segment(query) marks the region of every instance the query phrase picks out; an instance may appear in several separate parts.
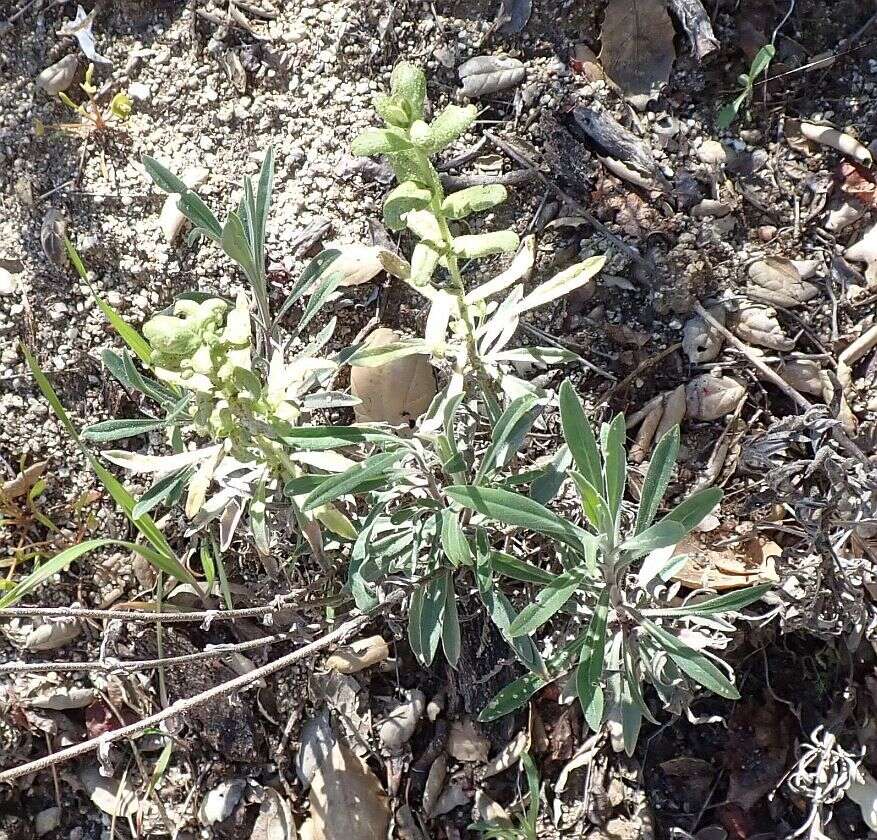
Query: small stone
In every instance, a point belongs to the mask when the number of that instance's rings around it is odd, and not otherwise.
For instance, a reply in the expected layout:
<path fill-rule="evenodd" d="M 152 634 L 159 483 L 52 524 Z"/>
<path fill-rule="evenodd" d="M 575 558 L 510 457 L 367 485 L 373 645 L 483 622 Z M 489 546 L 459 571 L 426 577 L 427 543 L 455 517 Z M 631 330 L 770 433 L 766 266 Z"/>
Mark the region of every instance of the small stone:
<path fill-rule="evenodd" d="M 42 836 L 55 829 L 60 825 L 61 817 L 61 809 L 56 806 L 45 809 L 37 813 L 34 820 L 34 829 L 35 833 L 38 837 Z"/>
<path fill-rule="evenodd" d="M 697 150 L 698 158 L 704 163 L 710 165 L 724 165 L 727 160 L 727 154 L 724 148 L 720 142 L 713 140 L 706 140 Z"/>
<path fill-rule="evenodd" d="M 19 275 L 11 271 L 4 267 L 0 266 L 0 295 L 4 296 L 13 295 L 18 291 L 19 285 Z"/>
<path fill-rule="evenodd" d="M 210 136 L 206 134 L 202 134 L 199 139 L 199 147 L 204 151 L 208 152 L 213 150 L 215 145 L 213 140 Z"/>
<path fill-rule="evenodd" d="M 720 218 L 728 215 L 731 211 L 732 207 L 720 201 L 705 199 L 700 202 L 691 209 L 690 213 L 695 218 L 705 218 L 710 216 Z"/>
<path fill-rule="evenodd" d="M 50 96 L 54 96 L 68 88 L 74 80 L 78 66 L 78 57 L 77 53 L 72 53 L 42 71 L 36 78 L 36 84 Z"/>
<path fill-rule="evenodd" d="M 761 225 L 757 231 L 759 239 L 763 242 L 769 242 L 776 236 L 778 229 L 776 226 L 770 225 Z"/>
<path fill-rule="evenodd" d="M 128 94 L 135 100 L 139 102 L 145 102 L 149 100 L 151 93 L 149 86 L 141 82 L 132 82 L 128 87 Z"/>

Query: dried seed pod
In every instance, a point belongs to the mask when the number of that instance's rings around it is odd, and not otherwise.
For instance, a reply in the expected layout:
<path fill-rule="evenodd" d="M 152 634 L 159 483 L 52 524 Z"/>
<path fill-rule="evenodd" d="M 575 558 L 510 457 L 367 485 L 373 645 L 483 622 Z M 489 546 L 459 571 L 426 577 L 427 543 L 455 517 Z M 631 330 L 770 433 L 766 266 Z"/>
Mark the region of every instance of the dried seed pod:
<path fill-rule="evenodd" d="M 787 307 L 795 307 L 814 297 L 819 291 L 818 287 L 803 280 L 799 271 L 792 260 L 772 257 L 752 264 L 748 272 L 750 283 L 746 292 L 753 297 L 771 304 Z"/>

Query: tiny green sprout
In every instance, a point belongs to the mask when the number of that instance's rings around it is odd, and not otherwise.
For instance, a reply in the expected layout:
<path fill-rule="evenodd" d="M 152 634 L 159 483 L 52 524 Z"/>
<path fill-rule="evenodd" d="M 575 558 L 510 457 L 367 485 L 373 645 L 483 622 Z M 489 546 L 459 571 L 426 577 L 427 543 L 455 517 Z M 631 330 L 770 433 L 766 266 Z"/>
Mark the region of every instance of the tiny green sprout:
<path fill-rule="evenodd" d="M 775 55 L 776 51 L 774 44 L 765 44 L 756 54 L 752 61 L 748 74 L 742 74 L 737 78 L 741 86 L 741 90 L 737 96 L 723 107 L 718 114 L 716 120 L 717 127 L 723 130 L 728 128 L 738 116 L 740 109 L 750 101 L 753 95 L 755 83 L 761 75 L 766 73 Z"/>
<path fill-rule="evenodd" d="M 118 92 L 111 101 L 110 106 L 110 110 L 114 116 L 123 121 L 128 119 L 131 115 L 133 102 L 132 98 L 125 92 Z"/>

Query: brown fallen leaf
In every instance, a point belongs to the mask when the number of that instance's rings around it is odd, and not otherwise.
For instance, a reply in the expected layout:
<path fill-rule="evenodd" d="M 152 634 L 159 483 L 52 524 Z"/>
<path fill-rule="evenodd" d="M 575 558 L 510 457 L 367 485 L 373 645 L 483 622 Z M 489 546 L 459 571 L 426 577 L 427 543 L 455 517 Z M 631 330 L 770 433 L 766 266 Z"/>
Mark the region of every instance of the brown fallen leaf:
<path fill-rule="evenodd" d="M 746 587 L 761 583 L 772 582 L 778 580 L 773 559 L 781 554 L 781 548 L 774 542 L 757 538 L 736 546 L 712 548 L 715 538 L 712 534 L 691 534 L 676 546 L 676 553 L 689 556 L 686 564 L 677 572 L 672 575 L 673 579 L 692 589 L 706 588 L 718 591 L 723 591 Z"/>
<path fill-rule="evenodd" d="M 784 258 L 772 257 L 751 264 L 748 273 L 750 284 L 747 288 L 747 293 L 752 297 L 770 304 L 787 307 L 795 307 L 807 301 L 819 293 L 819 287 L 802 279 L 801 273 L 792 261 Z"/>
<path fill-rule="evenodd" d="M 367 765 L 346 746 L 339 741 L 333 747 L 326 761 L 318 767 L 312 782 L 310 796 L 311 837 L 315 840 L 385 840 L 390 820 L 389 802 L 377 778 Z"/>
<path fill-rule="evenodd" d="M 877 210 L 877 178 L 870 169 L 857 163 L 844 160 L 838 166 L 835 171 L 841 192 L 854 197 L 868 208 Z"/>
<path fill-rule="evenodd" d="M 687 416 L 692 419 L 706 421 L 715 420 L 733 411 L 746 393 L 745 387 L 732 377 L 703 374 L 690 381 L 686 387 Z"/>
<path fill-rule="evenodd" d="M 0 489 L 0 498 L 8 500 L 16 498 L 25 494 L 31 489 L 44 473 L 48 462 L 46 461 L 40 461 L 35 463 L 20 473 L 15 478 L 5 482 Z"/>
<path fill-rule="evenodd" d="M 356 640 L 346 646 L 335 651 L 326 661 L 326 667 L 344 674 L 353 674 L 384 661 L 389 655 L 389 650 L 386 642 L 380 635 L 376 635 Z"/>
<path fill-rule="evenodd" d="M 601 47 L 600 59 L 605 72 L 635 107 L 642 109 L 660 87 L 667 82 L 675 56 L 674 41 L 674 28 L 665 4 L 659 0 L 611 0 L 606 8 L 601 34 Z"/>
<path fill-rule="evenodd" d="M 351 393 L 362 401 L 353 408 L 358 422 L 384 422 L 396 425 L 402 424 L 411 425 L 429 406 L 436 392 L 434 373 L 426 355 L 417 354 L 397 359 L 376 367 L 351 366 Z M 387 328 L 379 328 L 370 335 L 365 343 L 369 347 L 380 347 L 400 340 L 400 335 Z"/>
<path fill-rule="evenodd" d="M 793 349 L 796 342 L 785 334 L 773 308 L 765 306 L 744 306 L 738 313 L 735 330 L 738 336 L 748 343 L 779 351 L 788 351 Z"/>

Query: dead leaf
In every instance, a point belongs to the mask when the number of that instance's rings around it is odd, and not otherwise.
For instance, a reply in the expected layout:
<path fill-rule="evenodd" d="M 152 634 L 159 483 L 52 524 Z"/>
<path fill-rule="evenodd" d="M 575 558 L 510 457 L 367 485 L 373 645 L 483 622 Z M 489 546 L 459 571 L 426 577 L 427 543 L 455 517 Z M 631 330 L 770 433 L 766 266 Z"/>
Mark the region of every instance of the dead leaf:
<path fill-rule="evenodd" d="M 246 93 L 247 85 L 247 76 L 246 71 L 236 50 L 229 50 L 222 54 L 219 60 L 222 67 L 237 92 L 242 95 Z"/>
<path fill-rule="evenodd" d="M 721 350 L 723 342 L 723 335 L 708 325 L 699 315 L 695 315 L 686 322 L 683 329 L 683 349 L 691 362 L 697 364 L 714 360 Z M 722 304 L 709 309 L 709 314 L 724 326 L 727 312 Z"/>
<path fill-rule="evenodd" d="M 869 284 L 873 284 L 877 279 L 877 225 L 873 225 L 864 235 L 862 239 L 847 248 L 844 255 L 849 261 L 866 263 L 867 267 L 865 277 Z"/>
<path fill-rule="evenodd" d="M 695 420 L 711 421 L 719 418 L 733 411 L 746 393 L 745 387 L 736 380 L 725 376 L 717 376 L 708 373 L 694 378 L 686 387 L 686 398 L 687 416 Z"/>
<path fill-rule="evenodd" d="M 330 269 L 332 273 L 341 273 L 345 279 L 341 282 L 343 286 L 355 286 L 368 282 L 378 275 L 384 268 L 380 258 L 383 249 L 377 246 L 367 245 L 360 243 L 340 243 L 333 241 L 324 243 L 324 249 L 339 250 L 341 254 L 332 263 Z"/>
<path fill-rule="evenodd" d="M 0 496 L 6 499 L 13 499 L 26 494 L 43 475 L 47 465 L 48 461 L 40 461 L 35 463 L 20 473 L 13 479 L 6 481 L 0 489 Z"/>
<path fill-rule="evenodd" d="M 407 700 L 395 708 L 380 727 L 379 738 L 383 746 L 392 754 L 398 754 L 412 736 L 425 709 L 425 695 L 418 689 L 413 689 L 407 692 Z"/>
<path fill-rule="evenodd" d="M 388 800 L 377 778 L 364 761 L 343 744 L 337 741 L 325 762 L 317 770 L 312 782 L 310 796 L 310 810 L 313 840 L 385 840 L 389 826 L 390 812 Z"/>
<path fill-rule="evenodd" d="M 739 312 L 735 330 L 740 338 L 749 343 L 779 351 L 788 351 L 794 349 L 795 341 L 786 336 L 776 316 L 776 311 L 770 307 L 762 306 L 744 306 Z"/>
<path fill-rule="evenodd" d="M 353 408 L 358 422 L 384 422 L 396 425 L 402 424 L 411 425 L 429 406 L 436 392 L 435 380 L 432 368 L 426 356 L 418 354 L 397 359 L 376 367 L 351 366 L 350 378 L 352 394 L 362 401 Z M 370 335 L 365 343 L 369 347 L 383 346 L 400 340 L 400 335 L 387 328 L 379 328 Z"/>
<path fill-rule="evenodd" d="M 818 287 L 803 280 L 799 271 L 792 261 L 784 258 L 772 257 L 753 263 L 750 267 L 748 273 L 750 284 L 747 288 L 747 292 L 750 296 L 778 306 L 795 307 L 809 300 L 820 292 Z"/>
<path fill-rule="evenodd" d="M 59 61 L 44 69 L 36 78 L 36 85 L 42 89 L 50 96 L 54 97 L 60 92 L 68 89 L 73 82 L 78 68 L 78 54 L 72 53 L 63 57 Z"/>
<path fill-rule="evenodd" d="M 877 179 L 871 170 L 859 164 L 843 160 L 836 169 L 837 178 L 840 183 L 840 188 L 842 192 L 855 198 L 870 209 L 877 209 Z"/>
<path fill-rule="evenodd" d="M 389 649 L 385 640 L 380 635 L 376 635 L 355 641 L 333 653 L 326 661 L 326 667 L 344 674 L 353 674 L 386 660 L 389 655 Z"/>
<path fill-rule="evenodd" d="M 781 549 L 776 543 L 758 538 L 732 546 L 712 548 L 716 539 L 712 532 L 708 534 L 691 534 L 676 546 L 675 553 L 689 556 L 686 564 L 677 572 L 672 575 L 672 579 L 691 589 L 705 588 L 717 591 L 723 591 L 747 587 L 760 583 L 773 582 L 778 579 L 775 569 L 774 558 L 781 554 Z"/>
<path fill-rule="evenodd" d="M 276 791 L 271 788 L 263 788 L 264 797 L 249 840 L 294 840 L 297 836 L 296 828 L 289 802 Z"/>
<path fill-rule="evenodd" d="M 34 651 L 46 651 L 59 648 L 74 640 L 82 633 L 82 626 L 76 618 L 70 619 L 49 620 L 35 625 L 24 641 L 24 649 Z"/>
<path fill-rule="evenodd" d="M 444 786 L 447 773 L 447 756 L 443 751 L 436 758 L 430 767 L 423 794 L 423 809 L 429 819 L 435 816 L 435 809 Z"/>
<path fill-rule="evenodd" d="M 447 786 L 440 796 L 432 812 L 435 817 L 441 816 L 448 813 L 458 807 L 468 805 L 471 799 L 471 794 L 464 788 L 462 784 L 456 783 Z"/>
<path fill-rule="evenodd" d="M 319 766 L 326 762 L 337 740 L 331 725 L 328 710 L 324 708 L 321 712 L 308 720 L 302 725 L 301 742 L 300 747 L 296 756 L 296 774 L 300 782 L 306 787 L 311 784 Z"/>
<path fill-rule="evenodd" d="M 462 83 L 462 94 L 470 98 L 476 98 L 489 95 L 516 86 L 522 82 L 526 74 L 524 64 L 517 59 L 506 56 L 476 56 L 463 63 L 457 71 Z"/>
<path fill-rule="evenodd" d="M 523 730 L 498 753 L 496 757 L 477 774 L 479 780 L 487 779 L 500 773 L 514 765 L 519 759 L 521 754 L 529 747 L 530 740 L 529 731 Z"/>
<path fill-rule="evenodd" d="M 60 269 L 65 268 L 68 260 L 64 241 L 66 233 L 66 222 L 61 212 L 54 208 L 50 208 L 46 211 L 41 225 L 40 238 L 43 251 L 47 259 Z"/>
<path fill-rule="evenodd" d="M 468 717 L 458 721 L 454 721 L 451 726 L 448 738 L 447 747 L 448 753 L 459 761 L 466 762 L 486 762 L 489 754 L 490 742 Z"/>
<path fill-rule="evenodd" d="M 872 831 L 877 831 L 877 781 L 865 768 L 859 768 L 859 775 L 850 786 L 847 792 L 847 796 L 860 807 L 863 820 Z"/>
<path fill-rule="evenodd" d="M 600 59 L 605 72 L 636 108 L 642 109 L 662 85 L 668 81 L 675 54 L 673 43 L 674 29 L 665 4 L 659 0 L 611 0 L 606 8 L 601 34 L 601 47 Z"/>
<path fill-rule="evenodd" d="M 209 826 L 223 821 L 230 817 L 240 801 L 247 786 L 246 779 L 234 779 L 222 782 L 207 792 L 203 799 L 198 812 L 199 819 L 202 825 Z"/>
<path fill-rule="evenodd" d="M 81 771 L 79 777 L 92 802 L 103 812 L 112 816 L 126 818 L 134 816 L 141 808 L 142 804 L 131 788 L 129 779 L 124 788 L 120 781 L 114 778 L 106 778 L 101 775 L 98 764 L 88 766 Z"/>

